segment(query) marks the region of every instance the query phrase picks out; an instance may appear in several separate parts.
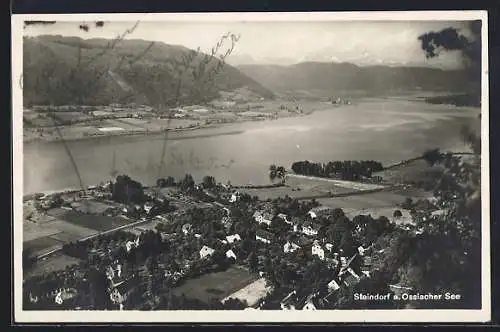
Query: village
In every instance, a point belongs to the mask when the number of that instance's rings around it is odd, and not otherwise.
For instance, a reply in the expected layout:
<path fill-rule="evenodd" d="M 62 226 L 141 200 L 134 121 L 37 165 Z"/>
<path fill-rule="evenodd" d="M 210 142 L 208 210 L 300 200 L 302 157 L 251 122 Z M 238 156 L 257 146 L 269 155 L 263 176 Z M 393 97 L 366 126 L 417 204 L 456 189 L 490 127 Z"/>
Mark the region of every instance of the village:
<path fill-rule="evenodd" d="M 24 224 L 41 223 L 37 232 L 53 223 L 59 228 L 59 233 L 33 239 L 25 237 L 24 250 L 37 273 L 25 272 L 24 291 L 27 308 L 105 309 L 265 309 L 300 310 L 333 309 L 342 288 L 350 288 L 371 276 L 373 256 L 385 250 L 374 246 L 378 237 L 393 231 L 416 231 L 411 224 L 397 224 L 394 219 L 401 218 L 401 211 L 395 211 L 391 218 L 360 215 L 350 220 L 342 210 L 323 206 L 315 200 L 301 201 L 287 196 L 264 200 L 249 195 L 228 184 L 217 183 L 213 177 L 207 176 L 197 185 L 189 174 L 177 183 L 173 178 L 159 179 L 155 187 L 143 188 L 141 184 L 122 174 L 113 181 L 81 190 L 33 196 L 25 199 L 25 203 L 36 207 Z M 41 222 L 43 215 L 57 219 Z M 57 246 L 47 239 L 58 239 Z"/>

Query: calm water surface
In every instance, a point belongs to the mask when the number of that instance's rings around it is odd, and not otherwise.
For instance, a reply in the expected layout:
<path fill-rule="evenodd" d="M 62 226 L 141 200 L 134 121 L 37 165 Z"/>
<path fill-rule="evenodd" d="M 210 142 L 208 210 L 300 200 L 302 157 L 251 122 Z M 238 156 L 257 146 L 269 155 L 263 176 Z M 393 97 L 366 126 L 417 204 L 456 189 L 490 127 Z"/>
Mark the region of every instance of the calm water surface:
<path fill-rule="evenodd" d="M 198 179 L 208 174 L 214 175 L 218 181 L 230 181 L 234 184 L 259 183 L 268 183 L 268 166 L 273 163 L 289 167 L 293 161 L 302 160 L 320 161 L 358 159 L 372 159 L 390 163 L 413 157 L 429 148 L 440 147 L 444 149 L 465 150 L 460 140 L 459 131 L 462 124 L 476 122 L 479 109 L 468 109 L 395 99 L 370 99 L 351 105 L 334 108 L 324 105 L 325 109 L 303 117 L 257 122 L 233 124 L 223 127 L 188 133 L 176 134 L 182 136 L 208 134 L 203 137 L 184 139 L 171 139 L 167 140 L 164 167 L 161 176 L 171 175 L 178 178 L 189 172 Z M 154 183 L 160 173 L 159 168 L 164 135 L 141 137 L 117 137 L 67 142 L 68 146 L 78 166 L 78 171 L 85 185 L 95 184 L 111 178 L 114 169 L 119 173 L 127 174 L 147 184 Z M 78 178 L 62 143 L 39 143 L 24 143 L 24 194 L 41 191 L 79 186 Z"/>

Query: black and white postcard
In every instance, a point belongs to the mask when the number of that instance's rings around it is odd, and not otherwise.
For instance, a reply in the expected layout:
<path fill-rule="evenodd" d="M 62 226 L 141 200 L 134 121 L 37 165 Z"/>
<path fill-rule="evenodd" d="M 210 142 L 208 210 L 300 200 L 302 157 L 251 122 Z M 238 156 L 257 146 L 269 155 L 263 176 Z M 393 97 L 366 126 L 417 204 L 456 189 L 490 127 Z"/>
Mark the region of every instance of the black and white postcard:
<path fill-rule="evenodd" d="M 20 322 L 482 322 L 490 320 L 490 260 L 488 66 L 487 15 L 485 11 L 373 12 L 12 15 L 13 100 L 15 321 Z"/>

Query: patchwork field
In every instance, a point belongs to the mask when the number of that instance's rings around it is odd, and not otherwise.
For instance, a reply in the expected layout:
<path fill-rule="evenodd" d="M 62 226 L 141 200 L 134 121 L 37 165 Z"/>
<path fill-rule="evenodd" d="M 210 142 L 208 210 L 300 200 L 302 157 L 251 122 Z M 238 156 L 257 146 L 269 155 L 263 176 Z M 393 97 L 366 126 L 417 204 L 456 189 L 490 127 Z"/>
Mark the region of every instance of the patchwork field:
<path fill-rule="evenodd" d="M 66 222 L 66 221 L 54 218 L 52 221 L 41 224 L 34 223 L 30 221 L 25 221 L 23 225 L 23 245 L 24 249 L 28 249 L 34 252 L 35 255 L 40 255 L 61 246 L 65 243 L 77 241 L 85 237 L 97 234 L 98 230 L 83 227 Z"/>
<path fill-rule="evenodd" d="M 207 303 L 212 299 L 216 299 L 221 300 L 253 282 L 259 278 L 248 271 L 238 267 L 232 267 L 225 271 L 210 273 L 187 281 L 183 284 L 173 290 L 174 294 L 178 296 L 184 293 L 186 297 L 200 300 Z"/>
<path fill-rule="evenodd" d="M 24 220 L 23 227 L 23 247 L 30 250 L 36 255 L 40 255 L 57 248 L 66 243 L 74 242 L 93 235 L 118 227 L 129 224 L 131 221 L 125 218 L 97 215 L 110 207 L 109 205 L 96 201 L 90 200 L 83 204 L 74 206 L 81 211 L 68 210 L 61 208 L 57 208 L 49 210 L 47 215 L 36 214 L 32 213 L 30 220 Z M 29 212 L 29 207 L 27 204 L 25 212 Z"/>

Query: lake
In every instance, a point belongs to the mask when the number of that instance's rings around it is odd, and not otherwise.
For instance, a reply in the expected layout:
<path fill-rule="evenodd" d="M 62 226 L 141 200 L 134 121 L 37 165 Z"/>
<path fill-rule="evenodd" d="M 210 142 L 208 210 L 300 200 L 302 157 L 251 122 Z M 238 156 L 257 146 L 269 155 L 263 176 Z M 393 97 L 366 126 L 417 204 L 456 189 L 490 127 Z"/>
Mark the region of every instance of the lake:
<path fill-rule="evenodd" d="M 63 144 L 59 142 L 33 142 L 24 144 L 24 194 L 79 186 L 78 173 L 85 185 L 97 184 L 117 174 L 127 174 L 145 184 L 154 184 L 159 175 L 180 178 L 189 172 L 198 180 L 208 174 L 215 176 L 218 181 L 225 182 L 229 180 L 234 184 L 260 184 L 269 183 L 268 170 L 270 164 L 282 165 L 289 168 L 293 161 L 303 160 L 318 161 L 371 159 L 391 163 L 417 156 L 427 149 L 438 147 L 444 150 L 464 151 L 464 147 L 459 134 L 462 124 L 478 123 L 479 108 L 461 108 L 393 98 L 389 99 L 365 99 L 354 104 L 336 107 L 324 104 L 324 109 L 306 116 L 265 121 L 230 124 L 219 128 L 204 129 L 194 132 L 169 134 L 165 145 L 164 135 L 148 136 L 121 136 L 66 142 L 67 146 L 77 166 L 76 171 Z M 165 149 L 163 171 L 158 171 L 164 145 Z"/>

